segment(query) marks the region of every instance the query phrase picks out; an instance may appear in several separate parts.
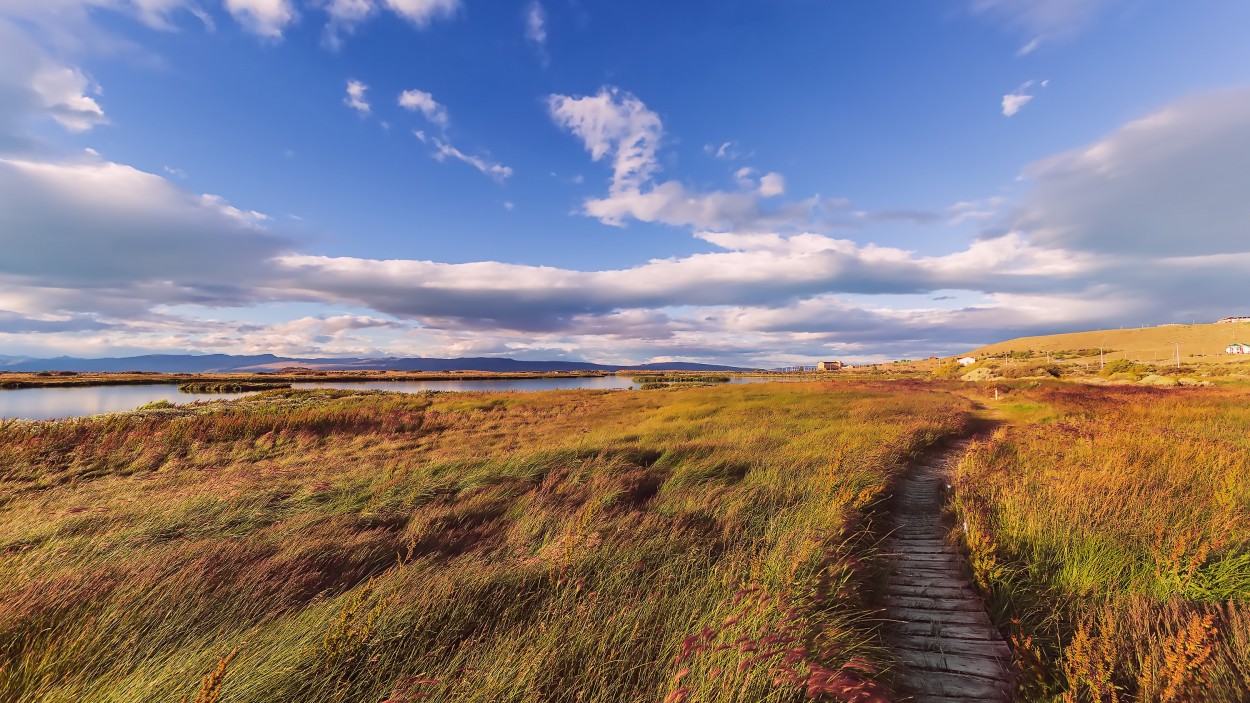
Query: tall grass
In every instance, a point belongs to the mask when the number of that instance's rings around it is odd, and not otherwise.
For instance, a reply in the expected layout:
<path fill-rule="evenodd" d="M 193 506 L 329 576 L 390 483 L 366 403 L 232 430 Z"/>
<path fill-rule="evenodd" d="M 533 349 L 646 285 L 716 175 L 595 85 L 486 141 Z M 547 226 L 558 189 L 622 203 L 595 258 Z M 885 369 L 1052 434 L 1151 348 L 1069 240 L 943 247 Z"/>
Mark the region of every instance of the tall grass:
<path fill-rule="evenodd" d="M 796 701 L 811 697 L 873 701 L 886 663 L 865 610 L 864 513 L 908 456 L 965 424 L 969 403 L 943 392 L 905 384 L 752 384 L 654 393 L 434 394 L 421 396 L 343 391 L 271 391 L 237 401 L 54 423 L 13 422 L 0 429 L 0 700 L 25 701 L 525 701 Z"/>
<path fill-rule="evenodd" d="M 978 578 L 1014 635 L 1017 655 L 1027 674 L 1026 700 L 1105 701 L 1250 701 L 1250 401 L 1245 390 L 1194 389 L 1170 391 L 1126 387 L 1104 388 L 1052 385 L 1012 392 L 1011 405 L 1031 420 L 1002 428 L 971 450 L 956 476 L 957 506 Z"/>

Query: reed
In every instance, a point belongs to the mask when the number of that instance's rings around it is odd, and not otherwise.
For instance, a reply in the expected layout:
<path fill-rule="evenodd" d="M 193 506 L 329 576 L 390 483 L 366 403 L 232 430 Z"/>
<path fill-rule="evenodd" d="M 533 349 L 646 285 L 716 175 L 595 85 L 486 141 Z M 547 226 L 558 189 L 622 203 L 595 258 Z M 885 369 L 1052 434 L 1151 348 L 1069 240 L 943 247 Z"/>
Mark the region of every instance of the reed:
<path fill-rule="evenodd" d="M 965 426 L 971 403 L 941 390 L 907 383 L 786 384 L 677 388 L 663 393 L 597 392 L 402 395 L 376 392 L 273 390 L 236 400 L 61 422 L 9 422 L 0 433 L 0 701 L 218 701 L 232 703 L 286 701 L 798 701 L 808 696 L 879 697 L 889 660 L 878 646 L 865 597 L 872 546 L 863 520 L 894 473 L 917 451 Z"/>
<path fill-rule="evenodd" d="M 1026 700 L 1117 701 L 1250 701 L 1250 468 L 1250 394 L 1243 389 L 1156 389 L 1045 384 L 1033 388 L 1011 387 L 1006 406 L 1022 419 L 974 446 L 956 473 L 956 507 L 977 575 L 1002 623 L 1013 632 L 1018 660 L 1026 672 Z"/>

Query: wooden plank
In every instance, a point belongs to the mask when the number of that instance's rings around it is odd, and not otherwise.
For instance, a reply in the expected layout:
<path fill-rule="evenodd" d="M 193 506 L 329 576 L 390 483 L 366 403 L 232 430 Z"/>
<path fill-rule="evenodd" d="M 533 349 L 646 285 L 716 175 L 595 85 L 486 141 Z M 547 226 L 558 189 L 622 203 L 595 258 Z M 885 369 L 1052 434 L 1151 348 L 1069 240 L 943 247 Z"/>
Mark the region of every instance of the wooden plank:
<path fill-rule="evenodd" d="M 961 639 L 950 637 L 932 637 L 920 635 L 897 634 L 890 641 L 896 648 L 959 654 L 980 654 L 1002 660 L 1011 660 L 1010 648 L 1002 640 L 984 639 Z"/>
<path fill-rule="evenodd" d="M 896 653 L 901 661 L 914 668 L 930 671 L 945 671 L 978 676 L 995 680 L 1002 680 L 1007 672 L 1001 659 L 968 654 L 944 653 L 903 649 L 897 649 Z"/>
<path fill-rule="evenodd" d="M 999 637 L 998 632 L 988 623 L 967 624 L 934 622 L 928 621 L 908 620 L 887 623 L 884 627 L 887 631 L 901 635 L 910 635 L 971 640 L 994 640 Z"/>
<path fill-rule="evenodd" d="M 904 583 L 900 581 L 893 581 L 884 587 L 883 592 L 888 595 L 895 595 L 926 598 L 951 598 L 977 599 L 977 594 L 974 589 L 964 586 L 950 586 L 939 584 L 931 584 L 919 585 Z"/>
<path fill-rule="evenodd" d="M 945 611 L 958 611 L 984 613 L 983 609 L 978 601 L 960 596 L 954 597 L 930 597 L 887 594 L 881 601 L 886 605 L 893 608 L 912 609 L 919 609 Z"/>
<path fill-rule="evenodd" d="M 1010 689 L 1005 681 L 958 673 L 929 671 L 911 669 L 900 671 L 897 680 L 900 687 L 904 690 L 947 696 L 971 698 L 984 702 L 1010 701 L 1011 695 Z"/>
<path fill-rule="evenodd" d="M 989 626 L 990 622 L 988 616 L 983 610 L 974 612 L 924 609 L 911 607 L 903 608 L 887 607 L 884 612 L 884 616 L 892 620 L 923 622 L 933 622 L 947 624 L 985 625 Z"/>

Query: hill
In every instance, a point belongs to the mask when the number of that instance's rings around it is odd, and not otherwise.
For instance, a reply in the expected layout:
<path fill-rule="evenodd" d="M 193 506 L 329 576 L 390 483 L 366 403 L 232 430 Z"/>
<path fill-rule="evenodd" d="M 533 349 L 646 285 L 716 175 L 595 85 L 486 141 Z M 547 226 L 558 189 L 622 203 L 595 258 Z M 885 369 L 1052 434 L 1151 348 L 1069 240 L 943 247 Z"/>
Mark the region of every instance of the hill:
<path fill-rule="evenodd" d="M 1181 325 L 1165 325 L 1143 328 L 1102 330 L 1019 338 L 986 346 L 972 351 L 969 355 L 977 358 L 1015 352 L 1053 353 L 1103 348 L 1107 354 L 1136 361 L 1161 362 L 1173 359 L 1179 343 L 1181 361 L 1201 360 L 1205 363 L 1246 360 L 1246 356 L 1225 354 L 1224 349 L 1230 344 L 1236 342 L 1250 343 L 1250 322 Z"/>
<path fill-rule="evenodd" d="M 318 370 L 363 370 L 525 372 L 648 370 L 663 371 L 749 371 L 754 370 L 729 366 L 680 362 L 669 362 L 634 365 L 622 364 L 617 365 L 567 361 L 534 361 L 492 357 L 460 358 L 290 358 L 271 355 L 213 355 L 157 355 L 88 359 L 64 356 L 50 359 L 0 357 L 0 371 L 31 372 L 51 371 L 104 372 L 219 373 L 274 371 L 295 366 Z"/>

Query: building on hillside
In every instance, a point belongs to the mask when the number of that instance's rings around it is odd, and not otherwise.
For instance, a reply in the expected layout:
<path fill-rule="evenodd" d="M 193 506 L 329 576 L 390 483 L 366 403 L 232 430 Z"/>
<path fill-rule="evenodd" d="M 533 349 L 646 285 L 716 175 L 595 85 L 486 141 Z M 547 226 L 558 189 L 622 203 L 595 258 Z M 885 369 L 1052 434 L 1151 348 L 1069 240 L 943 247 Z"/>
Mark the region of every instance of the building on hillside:
<path fill-rule="evenodd" d="M 1224 317 L 1217 321 L 1217 324 L 1238 323 L 1250 323 L 1250 316 L 1230 316 L 1228 317 Z"/>
<path fill-rule="evenodd" d="M 818 363 L 817 368 L 818 371 L 835 371 L 844 368 L 845 364 L 840 361 L 823 361 Z"/>
<path fill-rule="evenodd" d="M 976 359 L 972 357 L 965 357 L 957 359 L 958 363 L 963 366 L 968 366 L 976 363 Z"/>
<path fill-rule="evenodd" d="M 1240 343 L 1234 343 L 1225 348 L 1226 353 L 1231 354 L 1250 354 L 1250 344 Z"/>

